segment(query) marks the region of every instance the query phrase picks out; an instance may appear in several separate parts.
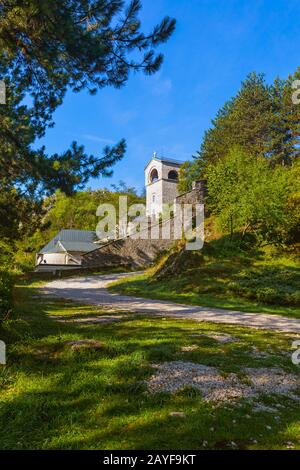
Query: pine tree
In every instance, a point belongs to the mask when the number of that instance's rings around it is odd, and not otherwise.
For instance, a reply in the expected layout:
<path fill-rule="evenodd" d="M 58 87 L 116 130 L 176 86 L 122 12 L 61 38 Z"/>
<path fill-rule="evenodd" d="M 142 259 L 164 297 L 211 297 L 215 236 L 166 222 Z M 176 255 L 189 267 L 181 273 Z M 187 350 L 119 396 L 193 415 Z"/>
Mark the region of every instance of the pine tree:
<path fill-rule="evenodd" d="M 92 93 L 105 86 L 121 87 L 127 82 L 130 71 L 143 71 L 147 74 L 155 73 L 162 65 L 163 55 L 155 53 L 155 48 L 169 39 L 175 27 L 175 20 L 165 17 L 148 35 L 141 32 L 141 21 L 137 18 L 142 6 L 140 0 L 131 0 L 127 8 L 123 0 L 8 0 L 0 2 L 0 77 L 10 78 L 16 88 L 31 94 L 34 100 L 35 116 L 43 122 L 51 117 L 51 113 L 62 101 L 68 88 L 74 91 L 87 89 Z"/>
<path fill-rule="evenodd" d="M 292 98 L 293 90 L 292 85 L 293 81 L 299 79 L 300 75 L 299 69 L 295 74 L 289 76 L 287 80 L 280 80 L 278 77 L 270 89 L 272 98 L 273 108 L 273 118 L 272 139 L 270 147 L 270 157 L 275 165 L 277 163 L 284 165 L 290 165 L 299 154 L 300 119 L 300 106 L 293 103 Z"/>
<path fill-rule="evenodd" d="M 300 72 L 298 71 L 286 80 L 276 79 L 273 85 L 267 85 L 263 75 L 254 73 L 250 74 L 242 84 L 240 89 L 236 96 L 229 101 L 220 109 L 212 123 L 212 127 L 206 131 L 201 148 L 194 157 L 194 162 L 187 172 L 187 180 L 198 171 L 198 177 L 205 175 L 205 169 L 207 165 L 225 157 L 233 147 L 237 146 L 255 157 L 259 155 L 266 157 L 273 164 L 290 165 L 299 154 L 300 106 L 294 105 L 292 101 L 293 90 L 292 86 L 293 80 L 299 77 Z"/>
<path fill-rule="evenodd" d="M 242 84 L 240 89 L 237 95 L 223 106 L 212 123 L 213 127 L 206 132 L 200 152 L 203 163 L 215 161 L 225 156 L 233 146 L 239 146 L 244 149 L 250 151 L 254 155 L 258 155 L 267 151 L 269 143 L 272 118 L 272 102 L 270 96 L 268 87 L 265 83 L 263 75 L 258 75 L 252 72 Z"/>
<path fill-rule="evenodd" d="M 63 154 L 48 156 L 43 148 L 35 150 L 33 146 L 36 139 L 43 136 L 48 126 L 53 126 L 52 113 L 61 104 L 68 89 L 77 92 L 87 88 L 93 95 L 98 89 L 107 86 L 121 87 L 128 81 L 130 71 L 142 71 L 147 74 L 155 73 L 162 64 L 163 56 L 154 50 L 169 38 L 174 30 L 176 21 L 167 17 L 147 35 L 141 31 L 141 23 L 138 17 L 141 7 L 140 0 L 132 0 L 126 8 L 124 0 L 8 0 L 0 3 L 0 79 L 5 80 L 7 91 L 7 104 L 0 106 L 0 186 L 16 187 L 33 195 L 38 190 L 50 193 L 59 188 L 68 194 L 83 186 L 90 176 L 109 175 L 114 164 L 124 156 L 126 145 L 123 139 L 115 147 L 105 147 L 102 156 L 87 155 L 83 147 L 74 142 Z M 23 99 L 29 95 L 32 99 L 32 105 L 25 106 Z"/>

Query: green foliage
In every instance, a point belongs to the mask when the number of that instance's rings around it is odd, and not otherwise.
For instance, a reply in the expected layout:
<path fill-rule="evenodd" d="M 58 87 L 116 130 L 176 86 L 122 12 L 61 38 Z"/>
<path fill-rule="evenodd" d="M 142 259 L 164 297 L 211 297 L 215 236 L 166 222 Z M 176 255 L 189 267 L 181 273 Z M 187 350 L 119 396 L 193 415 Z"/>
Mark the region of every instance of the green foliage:
<path fill-rule="evenodd" d="M 9 264 L 9 262 L 12 258 L 13 254 L 13 249 L 10 239 L 0 238 L 0 270 L 2 267 L 2 269 L 6 268 Z"/>
<path fill-rule="evenodd" d="M 13 309 L 13 290 L 15 277 L 15 273 L 12 272 L 11 266 L 11 262 L 14 256 L 13 248 L 10 240 L 8 239 L 0 238 L 0 324 L 9 317 Z"/>
<path fill-rule="evenodd" d="M 239 92 L 220 109 L 212 123 L 212 127 L 206 132 L 200 150 L 191 162 L 184 165 L 181 172 L 179 187 L 181 191 L 190 190 L 192 181 L 205 177 L 208 181 L 208 194 L 207 207 L 212 216 L 216 216 L 220 228 L 225 234 L 230 233 L 232 243 L 236 233 L 241 233 L 243 239 L 246 233 L 252 232 L 259 243 L 268 243 L 295 246 L 300 243 L 300 168 L 299 161 L 300 107 L 292 103 L 293 81 L 300 78 L 300 68 L 285 80 L 276 79 L 273 84 L 268 85 L 262 74 L 251 73 L 242 84 Z"/>
<path fill-rule="evenodd" d="M 103 150 L 101 155 L 88 155 L 85 151 L 84 147 L 73 142 L 69 149 L 59 154 L 47 155 L 44 147 L 37 149 L 33 147 L 37 138 L 43 135 L 44 129 L 36 120 L 34 116 L 35 109 L 30 109 L 22 103 L 27 90 L 17 90 L 15 85 L 7 84 L 7 103 L 0 106 L 0 133 L 1 137 L 0 148 L 0 186 L 11 190 L 15 189 L 22 195 L 32 197 L 42 194 L 50 194 L 59 188 L 67 194 L 72 194 L 75 190 L 83 188 L 90 177 L 96 177 L 100 175 L 111 176 L 114 164 L 124 157 L 126 145 L 124 139 L 112 147 L 106 146 Z"/>
<path fill-rule="evenodd" d="M 289 165 L 299 156 L 300 112 L 300 107 L 293 104 L 292 99 L 293 90 L 292 85 L 293 81 L 300 78 L 300 68 L 285 80 L 276 79 L 273 84 L 268 85 L 262 74 L 251 73 L 242 83 L 237 95 L 225 103 L 212 122 L 211 128 L 206 131 L 200 149 L 193 158 L 192 162 L 184 166 L 181 174 L 180 187 L 183 192 L 191 188 L 192 181 L 206 177 L 206 169 L 208 165 L 214 163 L 227 156 L 233 147 L 237 146 L 250 155 L 266 157 L 272 165 L 278 164 Z"/>
<path fill-rule="evenodd" d="M 90 177 L 110 175 L 112 166 L 124 156 L 126 147 L 124 139 L 114 146 L 104 148 L 102 156 L 87 155 L 82 145 L 75 142 L 63 153 L 50 156 L 45 153 L 45 148 L 36 149 L 35 140 L 43 136 L 48 126 L 53 126 L 52 115 L 56 108 L 62 103 L 68 88 L 75 92 L 86 89 L 93 94 L 99 89 L 106 86 L 122 87 L 127 81 L 131 71 L 142 71 L 147 74 L 153 74 L 161 67 L 163 55 L 154 51 L 158 46 L 168 40 L 175 28 L 175 20 L 167 17 L 148 34 L 143 34 L 138 16 L 141 8 L 140 0 L 132 0 L 127 7 L 122 0 L 105 1 L 85 0 L 29 0 L 25 2 L 12 0 L 0 3 L 0 78 L 6 80 L 7 104 L 0 107 L 0 182 L 26 190 L 32 194 L 38 191 L 52 193 L 59 188 L 69 195 L 77 189 L 82 189 Z"/>
<path fill-rule="evenodd" d="M 300 410 L 299 402 L 282 395 L 259 396 L 257 402 L 236 399 L 237 406 L 229 406 L 228 402 L 210 403 L 189 388 L 177 393 L 147 393 L 145 383 L 156 371 L 152 364 L 178 360 L 216 367 L 222 376 L 234 372 L 240 379 L 245 376 L 245 368 L 281 368 L 297 376 L 299 368 L 291 363 L 291 336 L 269 331 L 232 325 L 196 322 L 189 319 L 165 318 L 155 315 L 132 315 L 128 313 L 118 323 L 96 323 L 91 327 L 82 321 L 109 315 L 107 311 L 95 306 L 80 305 L 57 299 L 34 299 L 36 285 L 17 289 L 17 302 L 14 322 L 6 322 L 0 336 L 9 345 L 9 356 L 6 367 L 0 368 L 1 403 L 0 421 L 7 424 L 0 429 L 0 449 L 40 449 L 47 450 L 112 449 L 116 450 L 161 449 L 200 449 L 205 440 L 207 449 L 231 448 L 233 440 L 239 449 L 286 449 L 288 440 L 295 443 L 295 448 L 299 449 Z M 72 351 L 69 341 L 93 340 L 102 343 L 102 348 L 94 350 L 91 346 Z M 234 342 L 221 344 L 212 337 L 221 333 L 233 337 Z M 258 404 L 276 408 L 276 417 L 266 407 L 257 412 Z M 185 412 L 185 419 L 171 417 L 170 412 Z M 192 352 L 183 352 L 181 348 L 193 345 L 197 348 Z M 70 321 L 71 317 L 81 321 Z M 65 322 L 54 320 L 64 318 Z"/>
<path fill-rule="evenodd" d="M 259 241 L 271 243 L 283 243 L 288 241 L 288 228 L 290 224 L 295 232 L 299 231 L 300 227 L 296 228 L 294 224 L 294 217 L 297 211 L 288 211 L 288 207 L 293 199 L 295 194 L 299 193 L 300 184 L 299 165 L 292 167 L 276 166 L 275 168 L 271 167 L 266 159 L 259 156 L 255 157 L 236 147 L 226 156 L 214 164 L 208 165 L 206 171 L 208 183 L 209 205 L 216 216 L 221 228 L 228 233 L 241 232 L 243 237 L 250 230 L 257 235 Z"/>
<path fill-rule="evenodd" d="M 127 196 L 128 206 L 137 203 L 143 203 L 144 199 L 138 196 L 133 188 L 122 187 L 120 192 L 113 192 L 107 189 L 91 191 L 78 192 L 72 196 L 68 196 L 59 191 L 44 200 L 39 227 L 30 235 L 22 239 L 15 244 L 16 248 L 16 252 L 14 257 L 17 267 L 23 270 L 33 269 L 36 252 L 52 239 L 60 230 L 65 229 L 95 230 L 99 219 L 95 214 L 99 205 L 105 203 L 112 204 L 115 208 L 118 216 L 119 196 Z"/>
<path fill-rule="evenodd" d="M 128 6 L 123 0 L 100 1 L 90 0 L 29 0 L 25 2 L 12 0 L 0 3 L 0 59 L 1 75 L 11 77 L 16 87 L 30 93 L 34 101 L 35 118 L 42 123 L 49 119 L 53 111 L 62 101 L 68 88 L 76 92 L 85 89 L 93 94 L 100 88 L 107 86 L 121 87 L 127 82 L 130 71 L 142 71 L 148 74 L 154 73 L 160 68 L 163 58 L 162 54 L 156 54 L 154 49 L 169 39 L 175 28 L 175 20 L 166 17 L 148 33 L 144 34 L 141 30 L 141 23 L 138 17 L 142 6 L 140 0 L 131 0 Z"/>
<path fill-rule="evenodd" d="M 41 203 L 38 201 L 20 193 L 16 188 L 9 186 L 0 186 L 0 239 L 3 240 L 8 239 L 11 244 L 14 240 L 18 240 L 27 235 L 36 229 L 40 221 Z"/>
<path fill-rule="evenodd" d="M 212 242 L 208 243 L 201 252 L 188 251 L 179 247 L 166 254 L 145 274 L 119 280 L 111 289 L 116 292 L 131 296 L 145 297 L 154 299 L 169 300 L 173 302 L 248 312 L 267 313 L 273 313 L 300 318 L 300 264 L 296 257 L 281 253 L 272 253 L 272 257 L 266 250 L 256 253 L 245 251 L 236 243 L 227 245 L 224 241 L 217 240 L 218 243 Z"/>
<path fill-rule="evenodd" d="M 179 174 L 178 189 L 179 194 L 182 194 L 191 190 L 192 183 L 193 179 L 193 177 L 192 173 L 194 168 L 192 163 L 188 161 L 182 164 L 180 168 Z M 195 168 L 195 173 L 197 174 L 198 172 Z"/>
<path fill-rule="evenodd" d="M 13 296 L 12 292 L 13 288 L 13 277 L 8 271 L 1 268 L 0 271 L 0 324 L 5 320 L 6 320 L 12 311 L 13 307 Z"/>
<path fill-rule="evenodd" d="M 44 224 L 40 231 L 36 229 L 42 214 L 41 197 L 52 195 L 58 188 L 68 196 L 83 189 L 90 177 L 111 176 L 113 166 L 125 155 L 126 145 L 124 138 L 111 147 L 106 146 L 100 155 L 88 155 L 83 146 L 74 141 L 68 149 L 60 154 L 47 155 L 45 147 L 37 148 L 36 141 L 43 136 L 48 128 L 54 125 L 52 118 L 53 113 L 62 102 L 68 89 L 76 92 L 86 89 L 92 94 L 104 86 L 122 87 L 127 81 L 131 71 L 142 71 L 148 75 L 156 72 L 161 66 L 163 55 L 154 51 L 158 46 L 168 40 L 175 28 L 175 20 L 167 17 L 148 34 L 143 34 L 138 16 L 141 8 L 140 0 L 132 0 L 128 6 L 121 0 L 101 1 L 69 0 L 64 1 L 34 0 L 23 2 L 13 0 L 0 3 L 0 79 L 6 82 L 6 104 L 0 106 L 0 239 L 13 254 L 9 263 L 26 270 L 33 265 L 34 251 L 46 241 L 47 231 Z M 82 210 L 74 207 L 61 211 L 60 229 L 64 227 L 95 228 L 95 205 L 86 199 L 87 212 L 84 216 Z M 53 232 L 58 228 L 52 220 Z M 88 217 L 89 210 L 93 212 L 93 217 Z"/>
<path fill-rule="evenodd" d="M 188 251 L 183 248 L 179 246 L 175 246 L 175 247 L 167 252 L 161 255 L 152 269 L 152 273 L 155 280 L 170 278 L 177 276 L 186 271 L 200 266 L 204 261 L 202 251 Z"/>
<path fill-rule="evenodd" d="M 245 150 L 251 150 L 251 154 L 258 155 L 265 150 L 268 143 L 270 130 L 270 122 L 272 115 L 272 104 L 269 95 L 268 87 L 265 83 L 262 75 L 251 74 L 242 84 L 241 88 L 236 97 L 227 102 L 218 113 L 213 123 L 213 128 L 207 131 L 203 143 L 201 150 L 201 155 L 204 162 L 213 162 L 226 155 L 232 146 L 237 145 L 242 145 Z"/>
<path fill-rule="evenodd" d="M 34 264 L 34 255 L 30 255 L 23 251 L 24 245 L 24 240 L 28 239 L 38 228 L 41 222 L 42 210 L 42 203 L 22 194 L 14 188 L 10 187 L 0 187 L 0 266 L 9 270 L 29 270 Z"/>
<path fill-rule="evenodd" d="M 137 196 L 137 191 L 135 187 L 129 186 L 122 180 L 120 180 L 118 184 L 111 184 L 111 186 L 114 192 L 121 194 L 133 195 Z"/>
<path fill-rule="evenodd" d="M 255 157 L 261 155 L 266 156 L 273 164 L 280 163 L 288 166 L 299 153 L 299 137 L 300 107 L 292 104 L 292 81 L 299 78 L 300 70 L 286 80 L 277 80 L 271 85 L 266 84 L 263 74 L 251 73 L 242 84 L 238 93 L 220 109 L 212 123 L 212 127 L 206 131 L 200 150 L 194 158 L 194 162 L 190 170 L 190 174 L 197 172 L 200 175 L 205 176 L 206 166 L 225 157 L 234 146 L 238 146 Z M 187 175 L 189 183 L 192 175 Z"/>
<path fill-rule="evenodd" d="M 287 245 L 298 247 L 300 243 L 300 161 L 297 161 L 289 171 L 287 184 L 289 188 L 289 193 L 288 200 L 286 208 L 285 217 L 284 223 L 280 225 L 280 236 L 284 241 Z"/>
<path fill-rule="evenodd" d="M 300 271 L 296 269 L 290 269 L 279 266 L 267 266 L 254 268 L 242 271 L 238 275 L 233 276 L 233 280 L 228 284 L 228 290 L 236 295 L 263 303 L 272 304 L 296 306 L 300 307 Z"/>

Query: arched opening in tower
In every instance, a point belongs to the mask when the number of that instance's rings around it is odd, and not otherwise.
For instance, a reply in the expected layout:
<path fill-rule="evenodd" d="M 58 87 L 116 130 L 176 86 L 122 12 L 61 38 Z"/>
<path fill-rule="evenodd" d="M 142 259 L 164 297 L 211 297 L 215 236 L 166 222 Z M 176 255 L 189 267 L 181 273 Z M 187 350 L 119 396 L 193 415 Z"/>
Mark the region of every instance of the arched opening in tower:
<path fill-rule="evenodd" d="M 178 181 L 178 173 L 176 171 L 172 170 L 168 173 L 168 179 L 169 179 L 173 180 Z"/>
<path fill-rule="evenodd" d="M 158 181 L 158 171 L 155 169 L 153 169 L 150 174 L 150 182 L 153 183 L 157 181 Z"/>

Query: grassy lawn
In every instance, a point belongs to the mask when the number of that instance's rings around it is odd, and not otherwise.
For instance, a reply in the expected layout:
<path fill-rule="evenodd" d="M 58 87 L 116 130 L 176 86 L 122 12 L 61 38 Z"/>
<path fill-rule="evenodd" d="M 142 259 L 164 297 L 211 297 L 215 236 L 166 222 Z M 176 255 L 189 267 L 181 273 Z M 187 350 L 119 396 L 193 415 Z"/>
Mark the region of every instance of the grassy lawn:
<path fill-rule="evenodd" d="M 259 403 L 276 408 L 275 412 L 253 411 L 253 404 L 243 398 L 234 404 L 216 404 L 205 401 L 195 389 L 187 388 L 175 393 L 148 393 L 145 382 L 154 373 L 153 364 L 175 361 L 186 361 L 217 367 L 224 376 L 233 373 L 243 375 L 243 367 L 279 367 L 288 372 L 299 374 L 299 367 L 293 365 L 290 358 L 292 337 L 271 332 L 229 326 L 128 314 L 119 322 L 103 324 L 62 323 L 55 319 L 83 318 L 110 314 L 93 307 L 73 304 L 65 301 L 34 297 L 35 290 L 31 285 L 17 288 L 17 308 L 14 318 L 6 323 L 0 331 L 0 338 L 6 342 L 8 351 L 7 366 L 0 366 L 0 419 L 5 425 L 0 428 L 0 449 L 225 449 L 233 447 L 243 449 L 277 449 L 292 446 L 300 450 L 300 408 L 298 403 L 285 396 L 259 396 Z M 86 339 L 100 341 L 103 347 L 96 350 L 85 348 L 75 351 L 65 341 Z M 237 342 L 222 344 L 205 335 L 224 332 L 237 338 Z M 185 418 L 169 416 L 174 412 L 185 412 Z M 182 348 L 191 345 L 197 346 L 196 350 L 183 352 Z M 253 346 L 262 355 L 253 356 Z"/>
<path fill-rule="evenodd" d="M 300 265 L 295 263 L 286 266 L 261 263 L 256 263 L 250 266 L 245 265 L 239 260 L 218 261 L 214 260 L 196 268 L 182 269 L 182 273 L 157 278 L 153 270 L 132 277 L 119 280 L 110 286 L 111 291 L 133 296 L 173 301 L 179 303 L 251 312 L 277 314 L 300 318 Z M 293 295 L 296 300 L 292 305 L 288 303 Z M 257 300 L 259 298 L 266 300 Z"/>

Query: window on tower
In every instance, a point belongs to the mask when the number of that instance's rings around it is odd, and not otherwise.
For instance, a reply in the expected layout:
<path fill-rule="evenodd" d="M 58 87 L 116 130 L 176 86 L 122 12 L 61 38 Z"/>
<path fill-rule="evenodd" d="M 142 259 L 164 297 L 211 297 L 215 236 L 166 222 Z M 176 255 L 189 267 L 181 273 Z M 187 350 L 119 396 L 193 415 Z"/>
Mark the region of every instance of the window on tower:
<path fill-rule="evenodd" d="M 150 182 L 153 183 L 157 181 L 158 181 L 158 172 L 155 168 L 151 171 L 150 176 Z"/>

